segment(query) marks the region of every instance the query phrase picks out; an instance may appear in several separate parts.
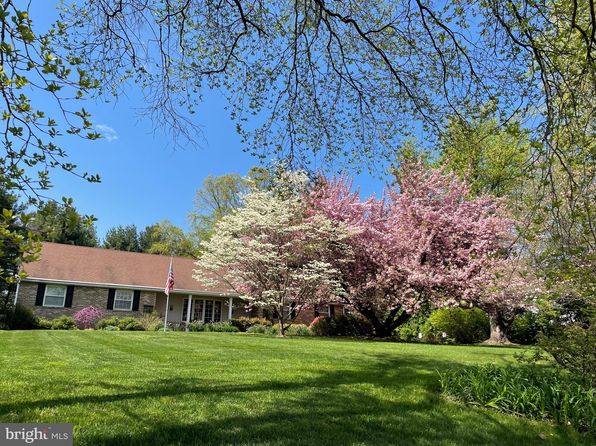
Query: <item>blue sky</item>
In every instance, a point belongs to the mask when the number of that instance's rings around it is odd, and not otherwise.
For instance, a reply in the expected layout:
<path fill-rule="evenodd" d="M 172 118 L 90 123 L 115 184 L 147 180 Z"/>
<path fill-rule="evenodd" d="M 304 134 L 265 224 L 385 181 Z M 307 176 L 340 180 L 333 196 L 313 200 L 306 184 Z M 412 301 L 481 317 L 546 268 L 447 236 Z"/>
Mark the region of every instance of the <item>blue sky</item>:
<path fill-rule="evenodd" d="M 194 194 L 206 176 L 233 173 L 245 174 L 258 161 L 245 153 L 234 125 L 224 108 L 226 102 L 219 92 L 206 92 L 205 100 L 194 116 L 198 124 L 202 127 L 205 139 L 199 147 L 174 148 L 166 129 L 155 127 L 150 120 L 139 116 L 137 111 L 144 106 L 141 94 L 133 87 L 115 102 L 107 103 L 92 101 L 82 104 L 93 115 L 92 119 L 97 129 L 105 135 L 103 139 L 91 142 L 74 138 L 64 139 L 63 146 L 69 154 L 69 161 L 79 165 L 80 170 L 99 174 L 103 181 L 99 184 L 91 184 L 66 173 L 56 172 L 52 175 L 54 187 L 48 195 L 58 199 L 63 196 L 72 197 L 78 210 L 83 213 L 96 215 L 98 234 L 103 237 L 108 228 L 118 225 L 136 224 L 139 228 L 167 218 L 177 225 L 188 228 L 188 213 L 192 210 Z M 43 30 L 58 16 L 52 1 L 32 2 L 30 13 L 36 29 Z M 357 184 L 365 195 L 382 192 L 383 182 L 365 173 L 357 176 Z M 50 110 L 53 105 L 43 97 L 39 97 L 38 108 Z"/>

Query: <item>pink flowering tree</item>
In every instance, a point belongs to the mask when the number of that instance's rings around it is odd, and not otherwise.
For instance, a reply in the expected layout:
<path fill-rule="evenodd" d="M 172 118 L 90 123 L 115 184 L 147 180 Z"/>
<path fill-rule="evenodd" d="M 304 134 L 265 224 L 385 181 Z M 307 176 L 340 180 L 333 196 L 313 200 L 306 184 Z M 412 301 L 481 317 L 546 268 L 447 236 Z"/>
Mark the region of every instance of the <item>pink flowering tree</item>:
<path fill-rule="evenodd" d="M 324 182 L 311 196 L 310 207 L 312 214 L 321 214 L 334 221 L 345 225 L 352 234 L 349 240 L 353 261 L 342 260 L 334 265 L 342 272 L 342 285 L 346 291 L 342 301 L 373 323 L 377 336 L 389 336 L 395 328 L 404 323 L 424 305 L 439 306 L 470 304 L 478 300 L 486 282 L 491 276 L 491 267 L 511 229 L 511 223 L 502 213 L 496 200 L 490 196 L 471 197 L 466 183 L 440 169 L 430 169 L 418 164 L 405 165 L 397 179 L 399 188 L 388 188 L 383 197 L 360 200 L 358 192 L 352 192 L 351 181 L 344 178 Z"/>
<path fill-rule="evenodd" d="M 73 315 L 73 317 L 77 325 L 81 329 L 86 329 L 95 328 L 97 322 L 103 318 L 104 312 L 100 309 L 92 306 L 88 306 L 80 310 Z"/>
<path fill-rule="evenodd" d="M 346 243 L 349 233 L 342 227 L 321 214 L 308 216 L 302 193 L 295 193 L 290 188 L 285 191 L 256 191 L 245 196 L 243 206 L 219 220 L 211 239 L 202 243 L 202 256 L 196 263 L 199 268 L 195 272 L 195 279 L 208 284 L 225 284 L 233 289 L 252 307 L 268 309 L 278 323 L 280 336 L 284 335 L 285 331 L 305 307 L 315 305 L 323 299 L 343 294 L 343 289 L 339 280 L 340 272 L 337 267 L 341 262 L 330 263 L 329 258 L 349 258 L 349 247 Z"/>

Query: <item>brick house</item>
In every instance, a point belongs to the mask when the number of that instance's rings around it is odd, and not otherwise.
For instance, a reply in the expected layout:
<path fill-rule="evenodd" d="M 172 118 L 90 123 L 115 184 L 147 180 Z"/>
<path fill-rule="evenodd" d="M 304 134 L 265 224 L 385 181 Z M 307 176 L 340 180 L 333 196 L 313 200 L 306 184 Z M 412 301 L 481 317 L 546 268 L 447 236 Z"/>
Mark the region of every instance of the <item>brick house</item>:
<path fill-rule="evenodd" d="M 70 315 L 85 307 L 92 306 L 103 309 L 107 316 L 138 316 L 156 311 L 160 317 L 164 318 L 167 299 L 164 290 L 171 257 L 165 256 L 44 242 L 39 260 L 25 265 L 26 278 L 21 281 L 16 292 L 16 302 L 30 306 L 38 316 L 52 319 L 65 314 Z M 247 312 L 244 301 L 234 292 L 224 287 L 209 287 L 192 278 L 196 267 L 193 258 L 173 257 L 175 285 L 169 299 L 168 321 L 177 323 L 186 322 L 190 314 L 190 321 L 219 322 L 243 316 L 258 316 L 256 311 Z M 317 316 L 343 313 L 343 306 L 333 304 L 303 309 L 297 316 L 295 322 L 308 324 Z M 189 311 L 188 304 L 190 300 L 191 306 Z"/>
<path fill-rule="evenodd" d="M 144 313 L 157 312 L 162 318 L 165 314 L 166 298 L 164 290 L 171 257 L 164 256 L 44 242 L 39 260 L 24 266 L 27 277 L 21 281 L 16 293 L 16 301 L 32 307 L 37 315 L 51 319 L 65 314 L 71 315 L 83 308 L 91 305 L 103 309 L 108 316 L 139 316 Z M 194 261 L 187 258 L 173 257 L 175 284 L 169 300 L 168 322 L 183 322 L 187 320 L 189 300 L 191 302 L 190 319 L 211 322 L 223 321 L 246 314 L 244 303 L 236 294 L 225 288 L 208 287 L 193 279 Z"/>

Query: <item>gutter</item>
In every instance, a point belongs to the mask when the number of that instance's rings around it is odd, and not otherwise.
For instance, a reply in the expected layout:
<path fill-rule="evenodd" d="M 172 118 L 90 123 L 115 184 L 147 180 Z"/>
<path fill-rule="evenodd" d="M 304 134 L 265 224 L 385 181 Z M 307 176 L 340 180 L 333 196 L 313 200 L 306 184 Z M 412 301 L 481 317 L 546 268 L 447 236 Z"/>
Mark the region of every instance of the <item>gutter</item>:
<path fill-rule="evenodd" d="M 38 278 L 29 276 L 21 281 L 27 282 L 38 282 L 65 285 L 75 285 L 95 287 L 128 289 L 148 291 L 164 292 L 164 288 L 151 287 L 147 286 L 126 284 L 104 283 L 91 282 L 68 280 L 49 279 L 45 278 Z M 205 296 L 228 297 L 240 298 L 237 293 L 193 290 L 181 289 L 174 288 L 171 293 L 181 293 Z"/>

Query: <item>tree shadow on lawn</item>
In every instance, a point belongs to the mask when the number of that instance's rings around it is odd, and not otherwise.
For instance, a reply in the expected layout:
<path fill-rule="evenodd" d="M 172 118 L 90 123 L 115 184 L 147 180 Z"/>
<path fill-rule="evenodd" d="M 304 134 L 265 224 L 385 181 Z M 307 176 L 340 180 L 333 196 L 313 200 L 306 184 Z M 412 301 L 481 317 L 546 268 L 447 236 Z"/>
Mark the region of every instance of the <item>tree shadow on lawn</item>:
<path fill-rule="evenodd" d="M 436 370 L 463 366 L 449 361 L 399 357 L 381 354 L 357 368 L 343 369 L 339 362 L 336 370 L 323 370 L 297 380 L 263 380 L 253 383 L 222 382 L 215 377 L 203 379 L 177 377 L 146 382 L 130 391 L 120 391 L 107 395 L 86 394 L 84 386 L 76 395 L 10 404 L 0 404 L 0 415 L 50 407 L 59 410 L 61 406 L 82 405 L 76 409 L 93 411 L 95 404 L 104 411 L 109 408 L 112 418 L 94 419 L 94 424 L 101 423 L 102 427 L 87 430 L 83 422 L 76 426 L 77 444 L 102 445 L 262 444 L 291 446 L 306 445 L 368 444 L 373 445 L 479 445 L 576 444 L 579 437 L 569 429 L 556 429 L 556 435 L 545 439 L 539 438 L 540 428 L 515 417 L 505 421 L 502 417 L 484 410 L 464 409 L 439 397 Z M 161 416 L 147 415 L 145 404 L 155 398 L 173 398 L 185 405 L 183 413 L 169 414 L 166 403 Z M 202 416 L 199 421 L 189 422 L 196 399 L 213 407 L 213 413 Z M 259 399 L 254 395 L 263 392 L 269 398 Z M 132 404 L 124 406 L 120 403 L 131 400 Z M 126 418 L 124 426 L 112 421 L 121 421 Z M 108 387 L 106 382 L 93 384 Z"/>
<path fill-rule="evenodd" d="M 522 422 L 512 426 L 504 424 L 491 414 L 478 411 L 455 417 L 445 405 L 430 411 L 427 403 L 388 403 L 379 399 L 355 394 L 349 391 L 320 400 L 304 399 L 298 407 L 281 404 L 279 409 L 271 410 L 259 415 L 234 415 L 207 419 L 192 423 L 159 421 L 152 423 L 141 431 L 92 434 L 85 437 L 84 444 L 95 445 L 249 445 L 259 444 L 292 446 L 313 445 L 343 445 L 347 444 L 370 445 L 481 445 L 517 446 L 555 444 L 562 445 L 580 444 L 576 437 L 566 433 L 558 434 L 554 437 L 541 439 L 537 430 L 525 430 Z"/>
<path fill-rule="evenodd" d="M 79 404 L 102 404 L 115 403 L 128 400 L 142 400 L 163 397 L 180 397 L 186 395 L 195 395 L 213 400 L 247 392 L 288 392 L 318 389 L 333 389 L 340 386 L 359 384 L 369 384 L 379 386 L 394 386 L 398 383 L 401 390 L 408 386 L 430 389 L 434 392 L 439 390 L 436 371 L 447 367 L 456 368 L 464 365 L 441 360 L 431 360 L 416 358 L 402 358 L 396 359 L 394 355 L 383 353 L 365 355 L 375 362 L 359 369 L 342 369 L 342 363 L 337 363 L 337 370 L 331 371 L 315 370 L 317 376 L 308 378 L 302 377 L 302 373 L 312 373 L 313 369 L 295 369 L 297 380 L 290 380 L 267 379 L 266 373 L 262 375 L 263 380 L 253 383 L 241 384 L 225 381 L 214 376 L 203 378 L 183 378 L 179 376 L 145 382 L 138 386 L 125 385 L 101 380 L 107 376 L 99 376 L 95 379 L 87 379 L 83 382 L 49 382 L 55 389 L 72 389 L 74 385 L 77 389 L 75 394 L 42 399 L 0 402 L 0 415 L 22 412 L 31 409 L 40 409 Z M 97 393 L 97 387 L 105 389 L 106 393 Z"/>

